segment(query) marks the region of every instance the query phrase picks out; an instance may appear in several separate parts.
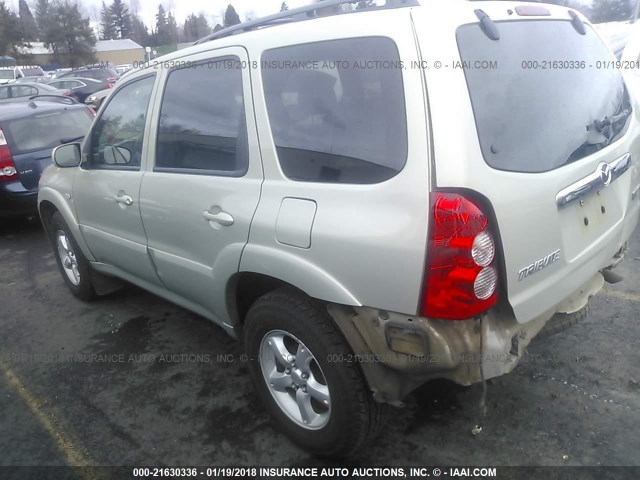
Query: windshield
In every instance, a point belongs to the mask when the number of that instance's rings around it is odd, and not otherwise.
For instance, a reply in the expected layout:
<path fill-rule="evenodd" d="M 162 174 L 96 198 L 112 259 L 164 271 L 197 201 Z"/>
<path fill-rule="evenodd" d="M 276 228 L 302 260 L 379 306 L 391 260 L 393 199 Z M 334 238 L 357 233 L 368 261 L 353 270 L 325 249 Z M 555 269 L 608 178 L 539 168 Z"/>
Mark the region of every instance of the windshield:
<path fill-rule="evenodd" d="M 464 68 L 470 94 L 483 156 L 488 164 L 497 169 L 522 172 L 539 172 L 548 171 L 585 157 L 619 138 L 624 132 L 631 108 L 627 92 L 620 72 L 605 62 L 613 59 L 610 52 L 591 27 L 587 26 L 585 35 L 580 35 L 568 21 L 558 20 L 496 22 L 500 37 L 497 41 L 489 39 L 476 24 L 461 26 L 456 33 L 462 61 L 466 64 L 487 60 L 496 62 L 496 68 L 478 69 Z M 595 135 L 588 127 L 626 111 L 628 113 L 602 135 Z"/>
<path fill-rule="evenodd" d="M 71 110 L 63 110 L 38 114 L 33 116 L 12 121 L 8 123 L 8 129 L 13 142 L 12 152 L 17 154 L 52 148 L 61 144 L 63 139 L 75 138 L 83 136 L 87 133 L 94 118 L 86 108 L 75 108 Z"/>

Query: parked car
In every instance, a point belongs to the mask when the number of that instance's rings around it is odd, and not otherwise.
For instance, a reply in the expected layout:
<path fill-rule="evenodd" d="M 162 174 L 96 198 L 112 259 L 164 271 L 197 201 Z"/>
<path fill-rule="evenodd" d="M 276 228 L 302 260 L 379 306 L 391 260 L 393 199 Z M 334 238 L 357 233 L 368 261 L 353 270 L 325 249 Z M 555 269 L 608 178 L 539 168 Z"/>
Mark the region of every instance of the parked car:
<path fill-rule="evenodd" d="M 85 103 L 93 108 L 97 111 L 100 107 L 104 101 L 113 90 L 114 89 L 105 89 L 90 95 L 86 98 Z"/>
<path fill-rule="evenodd" d="M 62 143 L 77 140 L 86 134 L 94 117 L 86 106 L 67 98 L 56 101 L 52 99 L 37 98 L 29 102 L 16 102 L 4 104 L 0 107 L 0 217 L 30 215 L 37 214 L 37 193 L 39 179 L 42 171 L 51 164 L 52 149 Z"/>
<path fill-rule="evenodd" d="M 545 61 L 598 63 L 615 58 L 584 16 L 564 6 L 502 2 L 416 2 L 387 0 L 385 7 L 313 19 L 315 4 L 215 32 L 190 47 L 159 59 L 168 69 L 141 68 L 126 75 L 108 97 L 84 142 L 60 146 L 41 180 L 39 210 L 64 280 L 72 293 L 85 301 L 114 289 L 113 278 L 122 278 L 210 319 L 244 343 L 248 369 L 261 400 L 287 435 L 312 452 L 342 457 L 362 449 L 382 428 L 388 405 L 400 405 L 409 392 L 433 378 L 445 378 L 466 386 L 508 373 L 519 363 L 532 339 L 566 328 L 584 317 L 590 299 L 607 283 L 621 280 L 612 270 L 622 259 L 640 213 L 640 103 L 629 94 L 619 70 L 603 68 L 541 68 Z M 323 12 L 347 1 L 323 1 Z"/>
<path fill-rule="evenodd" d="M 4 84 L 11 83 L 21 78 L 26 77 L 38 77 L 46 75 L 40 66 L 16 66 L 14 67 L 0 67 L 0 84 Z"/>
<path fill-rule="evenodd" d="M 29 76 L 27 77 L 22 77 L 15 80 L 11 83 L 41 83 L 45 84 L 52 80 L 46 76 Z"/>
<path fill-rule="evenodd" d="M 37 83 L 15 83 L 7 85 L 0 85 L 0 103 L 5 103 L 15 101 L 18 99 L 22 99 L 26 100 L 37 95 L 48 95 L 71 96 L 71 91 L 67 89 L 59 89 L 47 84 Z"/>
<path fill-rule="evenodd" d="M 90 78 L 104 82 L 105 88 L 109 88 L 113 86 L 118 79 L 118 74 L 113 68 L 107 67 L 87 67 L 85 68 L 79 68 L 63 74 L 57 77 L 58 79 L 67 78 Z"/>
<path fill-rule="evenodd" d="M 74 98 L 83 104 L 88 96 L 109 87 L 105 87 L 108 83 L 90 78 L 65 78 L 54 79 L 47 84 L 53 87 L 60 89 L 69 90 Z"/>
<path fill-rule="evenodd" d="M 133 65 L 131 64 L 121 64 L 123 65 L 118 65 L 115 67 L 116 73 L 117 71 L 118 76 L 122 76 L 125 73 L 133 68 Z"/>

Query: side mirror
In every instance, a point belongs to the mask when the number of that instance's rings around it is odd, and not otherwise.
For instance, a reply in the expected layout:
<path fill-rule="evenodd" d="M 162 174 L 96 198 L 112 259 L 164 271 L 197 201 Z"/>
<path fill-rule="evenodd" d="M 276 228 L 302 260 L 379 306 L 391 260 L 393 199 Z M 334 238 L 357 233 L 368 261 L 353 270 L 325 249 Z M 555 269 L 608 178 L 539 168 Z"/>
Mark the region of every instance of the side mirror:
<path fill-rule="evenodd" d="M 79 143 L 71 143 L 58 146 L 53 150 L 52 155 L 53 160 L 56 165 L 61 168 L 71 168 L 78 167 L 81 162 L 81 152 Z"/>

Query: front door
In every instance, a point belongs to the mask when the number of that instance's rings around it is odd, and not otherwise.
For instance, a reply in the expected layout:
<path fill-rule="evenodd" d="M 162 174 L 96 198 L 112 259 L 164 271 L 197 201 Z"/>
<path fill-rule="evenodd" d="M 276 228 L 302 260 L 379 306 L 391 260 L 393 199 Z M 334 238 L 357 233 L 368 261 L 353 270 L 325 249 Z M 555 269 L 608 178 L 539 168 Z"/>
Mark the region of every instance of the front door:
<path fill-rule="evenodd" d="M 114 266 L 127 273 L 146 281 L 157 284 L 157 276 L 146 250 L 146 237 L 140 215 L 139 192 L 142 178 L 146 144 L 145 137 L 150 99 L 155 81 L 155 75 L 151 74 L 128 83 L 111 95 L 108 103 L 93 127 L 84 147 L 84 161 L 74 180 L 74 203 L 80 228 L 88 246 L 97 261 Z"/>

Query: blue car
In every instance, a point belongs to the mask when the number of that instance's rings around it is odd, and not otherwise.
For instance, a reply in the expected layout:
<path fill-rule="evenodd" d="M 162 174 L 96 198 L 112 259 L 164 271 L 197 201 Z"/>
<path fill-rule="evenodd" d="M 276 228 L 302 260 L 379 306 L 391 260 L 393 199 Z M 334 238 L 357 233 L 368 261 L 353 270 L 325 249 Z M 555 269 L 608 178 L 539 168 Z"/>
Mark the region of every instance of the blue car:
<path fill-rule="evenodd" d="M 37 193 L 40 176 L 43 170 L 51 164 L 52 149 L 58 145 L 83 138 L 90 127 L 95 116 L 89 108 L 70 99 L 51 97 L 42 97 L 26 102 L 7 103 L 0 105 L 0 217 L 17 216 L 27 216 L 37 213 Z"/>

